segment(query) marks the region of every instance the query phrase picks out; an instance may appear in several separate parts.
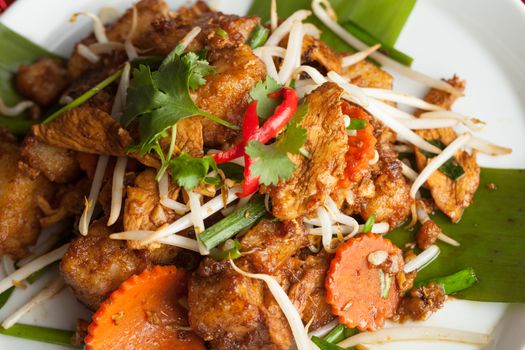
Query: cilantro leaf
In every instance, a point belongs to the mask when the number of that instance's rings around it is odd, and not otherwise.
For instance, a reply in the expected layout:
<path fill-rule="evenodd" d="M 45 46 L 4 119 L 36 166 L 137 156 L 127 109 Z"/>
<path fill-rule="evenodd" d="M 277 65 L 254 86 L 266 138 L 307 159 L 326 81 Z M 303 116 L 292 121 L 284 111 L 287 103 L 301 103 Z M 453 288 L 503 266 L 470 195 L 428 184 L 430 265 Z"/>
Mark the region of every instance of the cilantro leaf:
<path fill-rule="evenodd" d="M 207 156 L 200 158 L 195 158 L 183 151 L 178 157 L 174 158 L 170 161 L 172 179 L 180 186 L 188 190 L 190 190 L 196 187 L 203 182 L 210 180 L 207 177 L 211 167 L 212 168 L 216 169 L 216 165 L 212 156 Z"/>
<path fill-rule="evenodd" d="M 128 91 L 128 101 L 122 118 L 124 125 L 129 125 L 134 119 L 139 118 L 139 127 L 141 142 L 136 147 L 144 153 L 156 148 L 157 141 L 166 134 L 166 129 L 173 126 L 181 119 L 196 115 L 200 115 L 231 128 L 238 129 L 238 127 L 228 122 L 218 118 L 204 111 L 194 104 L 189 91 L 206 83 L 205 76 L 216 70 L 206 61 L 193 52 L 182 54 L 183 48 L 179 45 L 165 58 L 157 71 L 151 72 L 149 67 L 142 65 L 134 71 L 134 76 Z"/>
<path fill-rule="evenodd" d="M 288 152 L 294 154 L 299 153 L 301 148 L 305 144 L 307 138 L 307 134 L 306 129 L 302 127 L 300 123 L 304 117 L 308 112 L 308 104 L 303 104 L 298 106 L 296 112 L 292 118 L 288 123 L 286 129 L 283 134 L 279 137 L 276 143 L 276 147 L 280 150 L 284 152 Z"/>
<path fill-rule="evenodd" d="M 265 81 L 262 81 L 256 84 L 250 91 L 250 95 L 253 99 L 258 101 L 257 106 L 257 113 L 261 118 L 266 119 L 270 117 L 279 103 L 278 99 L 272 99 L 268 97 L 268 95 L 280 89 L 283 86 L 269 76 L 267 76 Z"/>
<path fill-rule="evenodd" d="M 289 158 L 287 153 L 280 150 L 274 145 L 265 145 L 258 141 L 250 141 L 245 148 L 246 153 L 252 158 L 254 162 L 250 168 L 253 177 L 257 177 L 258 175 L 260 183 L 267 185 L 278 183 L 280 179 L 288 179 L 292 174 L 295 169 L 295 165 Z"/>

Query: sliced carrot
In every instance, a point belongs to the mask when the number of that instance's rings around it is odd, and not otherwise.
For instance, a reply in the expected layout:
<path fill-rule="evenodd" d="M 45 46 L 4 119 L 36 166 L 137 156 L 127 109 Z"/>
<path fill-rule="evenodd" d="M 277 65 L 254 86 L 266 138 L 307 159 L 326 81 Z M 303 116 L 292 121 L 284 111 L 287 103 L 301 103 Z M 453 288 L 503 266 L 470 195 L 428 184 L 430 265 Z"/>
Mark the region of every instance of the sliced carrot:
<path fill-rule="evenodd" d="M 332 308 L 332 312 L 339 317 L 340 322 L 351 328 L 356 327 L 360 330 L 374 330 L 383 325 L 385 320 L 393 316 L 400 299 L 399 292 L 395 276 L 389 272 L 383 272 L 384 269 L 369 262 L 369 255 L 374 252 L 383 251 L 388 254 L 388 260 L 397 264 L 397 269 L 402 271 L 403 265 L 402 251 L 389 240 L 375 234 L 369 233 L 350 239 L 339 246 L 331 263 L 325 284 L 327 290 L 326 301 Z M 389 279 L 389 283 L 385 283 L 385 278 Z"/>
<path fill-rule="evenodd" d="M 373 128 L 370 122 L 370 118 L 366 112 L 360 107 L 344 102 L 342 105 L 342 111 L 352 119 L 358 119 L 367 121 L 365 128 L 357 131 L 355 136 L 349 136 L 348 139 L 349 149 L 346 155 L 346 161 L 347 165 L 345 171 L 345 179 L 351 182 L 355 182 L 360 180 L 363 172 L 369 168 L 369 161 L 374 158 L 374 152 L 377 141 L 373 134 Z"/>
<path fill-rule="evenodd" d="M 88 329 L 88 334 L 85 340 L 87 350 L 162 350 L 166 349 L 189 350 L 205 349 L 203 340 L 188 329 L 187 310 L 177 301 L 186 295 L 189 274 L 185 271 L 172 266 L 156 266 L 153 268 L 133 276 L 127 280 L 105 301 L 94 315 L 93 320 Z"/>

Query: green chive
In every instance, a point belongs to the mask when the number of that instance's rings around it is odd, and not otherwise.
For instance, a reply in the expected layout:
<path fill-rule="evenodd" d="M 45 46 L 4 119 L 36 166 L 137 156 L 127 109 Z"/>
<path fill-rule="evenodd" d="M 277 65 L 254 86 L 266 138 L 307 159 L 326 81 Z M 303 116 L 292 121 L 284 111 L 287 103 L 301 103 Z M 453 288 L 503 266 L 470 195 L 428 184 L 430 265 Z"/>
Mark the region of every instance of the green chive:
<path fill-rule="evenodd" d="M 350 122 L 349 127 L 348 125 L 347 130 L 361 130 L 365 128 L 366 126 L 366 120 L 360 119 L 351 119 Z"/>
<path fill-rule="evenodd" d="M 252 36 L 249 42 L 250 48 L 255 49 L 263 45 L 267 41 L 269 34 L 269 30 L 263 26 L 259 24 L 255 29 L 252 34 Z"/>
<path fill-rule="evenodd" d="M 344 324 L 339 324 L 331 330 L 324 338 L 323 336 L 323 340 L 329 343 L 338 343 L 345 339 L 344 333 L 346 328 Z"/>
<path fill-rule="evenodd" d="M 15 287 L 10 287 L 10 288 L 6 290 L 2 293 L 0 295 L 0 309 L 5 305 L 11 296 L 14 291 Z"/>
<path fill-rule="evenodd" d="M 224 39 L 227 39 L 228 37 L 228 33 L 223 29 L 219 27 L 218 29 L 217 27 L 216 34 L 218 35 Z"/>
<path fill-rule="evenodd" d="M 477 281 L 477 277 L 473 268 L 470 267 L 463 270 L 461 270 L 451 275 L 446 276 L 442 277 L 433 278 L 423 281 L 418 282 L 415 287 L 419 287 L 427 285 L 430 283 L 436 283 L 442 285 L 444 290 L 447 295 L 459 292 L 468 288 L 475 284 Z"/>
<path fill-rule="evenodd" d="M 43 124 L 49 123 L 67 111 L 77 107 L 81 105 L 109 85 L 121 77 L 122 73 L 122 69 L 120 69 L 81 95 L 71 102 L 64 106 L 60 109 L 44 119 Z"/>
<path fill-rule="evenodd" d="M 258 195 L 253 198 L 244 206 L 238 209 L 226 217 L 199 234 L 199 239 L 204 245 L 206 249 L 210 250 L 228 239 L 229 239 L 242 230 L 249 227 L 265 215 L 266 213 L 263 196 Z"/>
<path fill-rule="evenodd" d="M 367 220 L 364 225 L 362 233 L 366 233 L 371 231 L 373 226 L 375 222 L 375 213 L 373 213 Z"/>
<path fill-rule="evenodd" d="M 210 255 L 214 260 L 221 261 L 226 259 L 230 259 L 234 260 L 242 256 L 241 251 L 240 253 L 241 245 L 238 240 L 227 240 L 221 249 L 215 248 L 210 251 Z M 230 243 L 232 244 L 227 244 Z"/>
<path fill-rule="evenodd" d="M 339 346 L 326 341 L 316 336 L 312 336 L 311 341 L 321 350 L 346 350 L 343 348 L 339 347 Z"/>
<path fill-rule="evenodd" d="M 74 348 L 81 348 L 81 347 L 72 345 L 71 342 L 74 332 L 65 330 L 36 326 L 20 324 L 16 324 L 7 329 L 0 328 L 0 334 L 31 340 Z"/>
<path fill-rule="evenodd" d="M 380 293 L 382 298 L 385 299 L 388 297 L 389 291 L 391 286 L 391 282 L 392 276 L 391 278 L 390 274 L 385 274 L 385 272 L 381 269 L 379 269 L 380 287 Z"/>

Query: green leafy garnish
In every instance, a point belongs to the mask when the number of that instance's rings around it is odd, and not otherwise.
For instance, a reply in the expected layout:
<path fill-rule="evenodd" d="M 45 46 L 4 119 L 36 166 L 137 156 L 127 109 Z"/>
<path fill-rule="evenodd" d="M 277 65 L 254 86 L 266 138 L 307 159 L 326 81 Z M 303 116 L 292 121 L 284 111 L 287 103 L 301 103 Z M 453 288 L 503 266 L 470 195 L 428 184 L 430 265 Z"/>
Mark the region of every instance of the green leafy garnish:
<path fill-rule="evenodd" d="M 287 179 L 291 176 L 295 169 L 295 165 L 289 158 L 287 152 L 283 152 L 274 145 L 265 145 L 258 141 L 255 140 L 248 143 L 245 149 L 246 153 L 255 161 L 251 166 L 252 176 L 259 177 L 259 182 L 265 185 L 277 184 L 280 179 Z"/>
<path fill-rule="evenodd" d="M 281 180 L 287 180 L 291 175 L 297 166 L 289 159 L 288 154 L 300 154 L 307 137 L 306 131 L 300 124 L 302 120 L 308 111 L 308 104 L 298 105 L 296 112 L 292 118 L 288 123 L 284 132 L 279 136 L 274 144 L 270 145 L 265 145 L 260 142 L 255 140 L 248 143 L 246 147 L 246 152 L 254 161 L 250 168 L 254 177 L 259 176 L 259 181 L 264 185 L 276 184 Z"/>
<path fill-rule="evenodd" d="M 267 40 L 269 36 L 269 29 L 266 28 L 260 24 L 258 24 L 253 32 L 249 42 L 250 48 L 255 49 L 263 45 Z"/>
<path fill-rule="evenodd" d="M 361 130 L 365 128 L 366 126 L 366 120 L 360 119 L 351 119 L 350 122 L 349 127 L 348 125 L 347 130 Z"/>
<path fill-rule="evenodd" d="M 453 180 L 457 180 L 463 176 L 465 172 L 463 168 L 457 161 L 456 157 L 452 157 L 446 161 L 443 165 L 439 167 L 439 170 L 445 175 Z M 428 142 L 441 149 L 443 149 L 447 146 L 444 143 L 437 139 L 435 140 L 427 140 Z M 428 158 L 434 158 L 437 154 L 423 150 L 419 150 Z"/>
<path fill-rule="evenodd" d="M 257 100 L 257 113 L 260 118 L 267 119 L 273 114 L 275 109 L 279 103 L 279 99 L 273 99 L 268 97 L 268 94 L 275 92 L 283 86 L 268 75 L 265 80 L 258 83 L 250 90 L 250 95 L 253 100 Z"/>
<path fill-rule="evenodd" d="M 321 350 L 345 350 L 344 348 L 340 347 L 337 345 L 329 342 L 316 336 L 312 336 L 311 341 Z"/>
<path fill-rule="evenodd" d="M 376 215 L 374 214 L 376 213 L 372 213 L 368 219 L 366 221 L 363 228 L 363 233 L 371 232 L 372 229 L 375 222 Z"/>
<path fill-rule="evenodd" d="M 293 154 L 299 153 L 301 148 L 305 144 L 307 137 L 307 133 L 305 128 L 301 126 L 301 122 L 304 117 L 308 112 L 308 104 L 302 104 L 297 107 L 296 112 L 292 118 L 288 123 L 285 130 L 282 135 L 279 136 L 276 145 L 277 149 Z"/>
<path fill-rule="evenodd" d="M 10 288 L 1 293 L 0 294 L 0 309 L 5 305 L 11 296 L 14 291 L 15 287 L 10 287 Z"/>
<path fill-rule="evenodd" d="M 196 187 L 202 183 L 211 180 L 207 176 L 211 168 L 215 169 L 217 168 L 214 160 L 212 156 L 205 156 L 201 158 L 193 157 L 183 151 L 179 156 L 170 160 L 169 164 L 171 168 L 172 180 L 185 189 L 190 190 Z"/>
<path fill-rule="evenodd" d="M 228 33 L 223 29 L 219 27 L 218 29 L 217 27 L 216 34 L 224 39 L 227 39 L 228 37 Z"/>
<path fill-rule="evenodd" d="M 150 151 L 156 147 L 155 145 L 160 138 L 166 135 L 166 130 L 174 125 L 181 119 L 192 116 L 200 115 L 227 127 L 234 129 L 239 129 L 237 126 L 214 116 L 196 106 L 191 97 L 190 90 L 205 84 L 205 76 L 215 71 L 206 60 L 201 59 L 198 55 L 192 52 L 182 54 L 183 47 L 177 46 L 164 60 L 157 71 L 152 72 L 148 66 L 140 65 L 133 73 L 133 78 L 128 91 L 128 101 L 122 119 L 123 125 L 129 125 L 134 119 L 139 118 L 139 126 L 141 141 L 137 147 L 143 153 Z"/>

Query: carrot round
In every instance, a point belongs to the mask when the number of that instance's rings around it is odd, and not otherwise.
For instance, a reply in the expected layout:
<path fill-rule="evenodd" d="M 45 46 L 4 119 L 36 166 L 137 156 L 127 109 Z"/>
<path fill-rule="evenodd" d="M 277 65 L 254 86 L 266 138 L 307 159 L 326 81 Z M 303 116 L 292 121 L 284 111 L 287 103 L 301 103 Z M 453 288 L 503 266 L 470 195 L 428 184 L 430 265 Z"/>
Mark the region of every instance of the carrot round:
<path fill-rule="evenodd" d="M 349 240 L 339 246 L 332 261 L 327 275 L 326 284 L 327 293 L 326 298 L 327 302 L 332 308 L 332 312 L 339 317 L 340 322 L 351 328 L 356 327 L 360 330 L 374 330 L 383 325 L 385 320 L 393 316 L 400 299 L 395 272 L 403 269 L 402 251 L 388 240 L 376 234 L 368 233 Z M 386 256 L 383 252 L 387 252 L 387 259 L 380 265 L 372 264 L 370 260 L 375 262 L 373 258 L 369 258 L 370 254 L 374 253 L 373 257 Z"/>
<path fill-rule="evenodd" d="M 94 315 L 93 320 L 88 329 L 88 334 L 85 340 L 87 350 L 130 350 L 134 349 L 147 350 L 162 350 L 166 349 L 189 350 L 205 349 L 203 341 L 196 335 L 188 329 L 187 312 L 178 301 L 186 295 L 189 274 L 184 271 L 173 266 L 157 266 L 133 276 L 127 280 L 105 301 Z"/>

